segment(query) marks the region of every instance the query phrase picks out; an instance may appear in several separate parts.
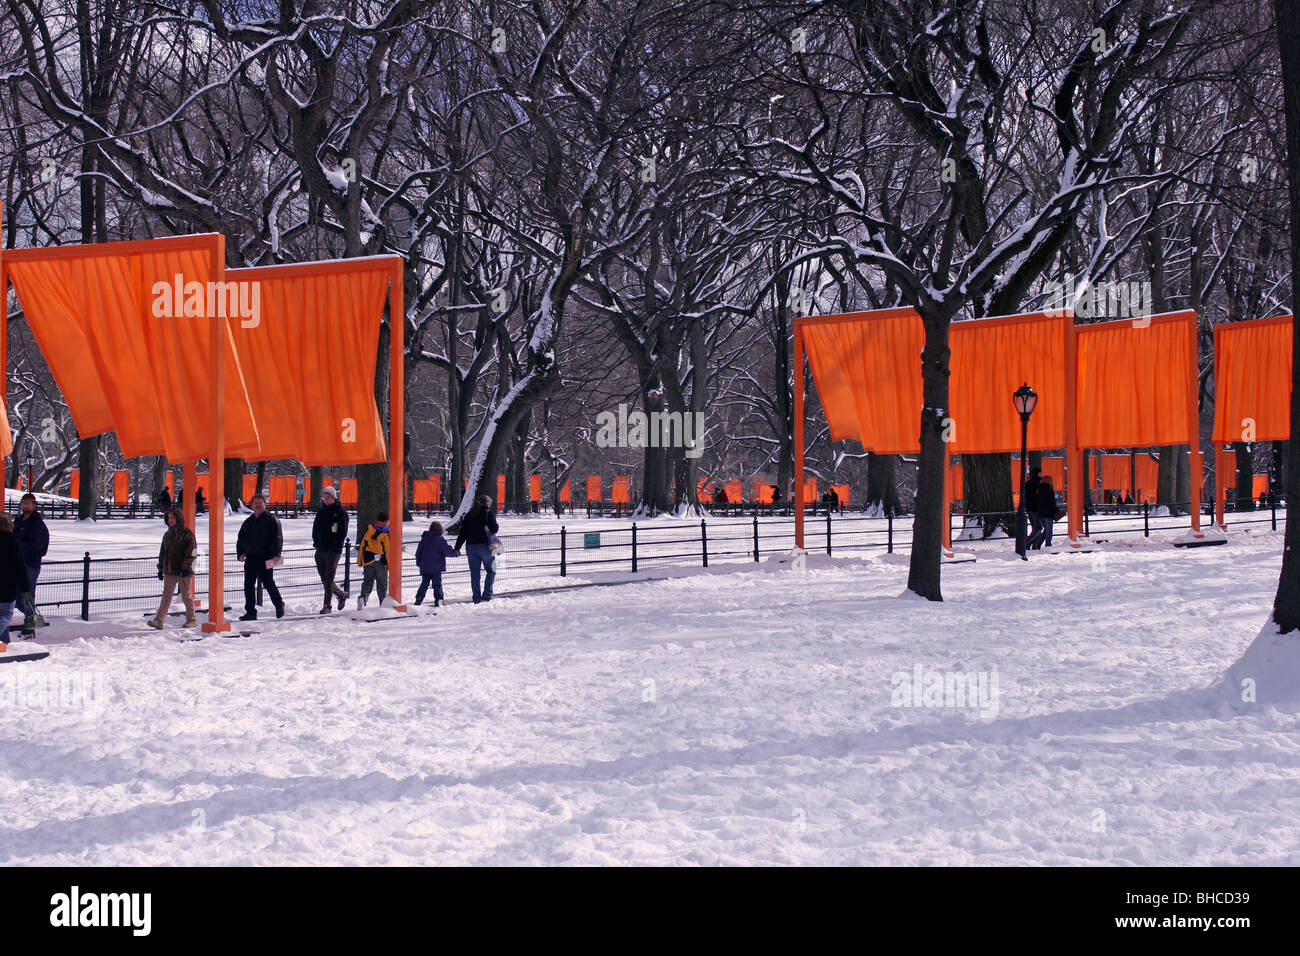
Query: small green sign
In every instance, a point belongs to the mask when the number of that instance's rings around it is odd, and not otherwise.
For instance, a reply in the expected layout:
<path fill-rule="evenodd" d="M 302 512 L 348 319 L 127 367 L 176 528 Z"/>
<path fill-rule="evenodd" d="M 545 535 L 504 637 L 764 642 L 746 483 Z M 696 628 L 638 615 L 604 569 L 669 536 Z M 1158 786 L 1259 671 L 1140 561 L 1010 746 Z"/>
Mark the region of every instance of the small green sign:
<path fill-rule="evenodd" d="M 584 534 L 584 549 L 600 548 L 600 532 L 589 532 Z"/>

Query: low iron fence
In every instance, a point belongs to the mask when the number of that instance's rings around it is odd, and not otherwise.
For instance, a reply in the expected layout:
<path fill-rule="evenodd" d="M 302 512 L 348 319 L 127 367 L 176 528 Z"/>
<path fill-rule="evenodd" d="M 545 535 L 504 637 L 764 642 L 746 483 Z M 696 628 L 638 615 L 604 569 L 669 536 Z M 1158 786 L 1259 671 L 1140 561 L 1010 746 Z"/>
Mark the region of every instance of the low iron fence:
<path fill-rule="evenodd" d="M 511 531 L 509 517 L 502 518 L 504 553 L 499 557 L 495 591 L 510 593 L 589 583 L 614 582 L 664 564 L 709 567 L 718 564 L 758 561 L 794 549 L 794 520 L 753 514 L 748 520 L 636 522 L 627 527 L 592 531 L 564 526 L 555 531 Z M 161 589 L 155 557 L 95 558 L 88 550 L 80 560 L 45 561 L 37 587 L 37 605 L 44 611 L 90 619 L 93 608 L 107 613 L 156 611 Z M 912 519 L 824 511 L 806 516 L 804 545 L 807 551 L 838 555 L 911 550 Z M 1187 505 L 1164 509 L 1136 505 L 1085 514 L 1085 532 L 1098 543 L 1115 536 L 1186 531 Z M 285 548 L 283 565 L 275 570 L 276 583 L 292 611 L 299 613 L 317 610 L 325 595 L 315 565 L 313 548 Z M 986 523 L 1010 525 L 1015 513 L 995 515 L 953 515 L 953 545 L 962 548 L 1008 548 L 1006 536 L 984 537 L 977 527 Z M 234 609 L 243 607 L 242 566 L 232 552 L 223 555 L 227 603 Z M 454 600 L 470 594 L 468 562 L 452 558 L 443 579 L 447 597 Z M 360 570 L 355 564 L 355 548 L 349 540 L 335 576 L 354 602 L 359 592 Z M 1245 525 L 1278 530 L 1279 507 L 1265 510 L 1229 513 L 1229 529 Z M 415 538 L 404 545 L 403 594 L 410 600 L 421 578 L 414 562 Z M 201 558 L 196 575 L 196 590 L 202 603 L 207 591 L 207 568 Z M 1056 539 L 1062 538 L 1065 529 L 1058 521 Z"/>

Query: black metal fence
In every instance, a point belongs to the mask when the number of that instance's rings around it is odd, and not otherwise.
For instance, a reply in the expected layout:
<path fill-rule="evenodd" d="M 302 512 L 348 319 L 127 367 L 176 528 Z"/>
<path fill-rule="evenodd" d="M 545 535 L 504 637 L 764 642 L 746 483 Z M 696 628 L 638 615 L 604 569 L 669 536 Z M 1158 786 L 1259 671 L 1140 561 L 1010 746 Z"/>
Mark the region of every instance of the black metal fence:
<path fill-rule="evenodd" d="M 564 526 L 555 531 L 511 531 L 508 517 L 502 521 L 504 552 L 498 559 L 496 592 L 507 593 L 568 586 L 586 581 L 609 582 L 666 564 L 705 567 L 724 563 L 753 562 L 794 549 L 794 521 L 783 517 L 761 517 L 755 513 L 748 520 L 636 522 L 625 528 L 594 530 Z M 161 590 L 155 557 L 95 558 L 87 551 L 80 560 L 44 562 L 38 583 L 37 604 L 45 611 L 89 619 L 94 608 L 106 613 L 156 611 Z M 805 517 L 805 549 L 832 555 L 908 551 L 912 542 L 911 519 L 823 512 Z M 1098 543 L 1117 536 L 1186 531 L 1189 523 L 1185 504 L 1163 512 L 1148 505 L 1098 510 L 1085 516 L 1085 531 Z M 311 548 L 289 548 L 274 577 L 287 603 L 300 612 L 318 609 L 324 596 Z M 1007 537 L 962 538 L 964 527 L 973 529 L 987 517 L 1014 518 L 1014 512 L 995 516 L 953 515 L 954 547 L 1004 549 L 1011 547 Z M 1229 514 L 1229 530 L 1248 525 L 1276 531 L 1286 512 L 1273 509 Z M 470 594 L 468 562 L 449 558 L 443 585 L 452 601 Z M 243 569 L 233 553 L 224 554 L 227 604 L 236 609 L 243 606 Z M 349 590 L 352 601 L 358 595 L 360 574 L 353 546 L 348 541 L 335 580 Z M 402 593 L 410 600 L 421 578 L 413 559 L 417 539 L 406 542 Z M 195 586 L 202 602 L 207 592 L 207 569 L 200 560 Z M 1056 523 L 1056 540 L 1064 537 L 1064 522 Z"/>

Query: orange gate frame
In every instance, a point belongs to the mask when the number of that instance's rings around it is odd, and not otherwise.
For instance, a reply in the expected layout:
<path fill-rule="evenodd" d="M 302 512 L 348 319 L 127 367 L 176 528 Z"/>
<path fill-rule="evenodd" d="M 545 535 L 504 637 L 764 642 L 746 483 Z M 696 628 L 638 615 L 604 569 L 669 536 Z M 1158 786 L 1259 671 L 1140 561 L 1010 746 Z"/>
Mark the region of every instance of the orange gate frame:
<path fill-rule="evenodd" d="M 389 592 L 400 611 L 405 611 L 401 598 L 402 516 L 404 499 L 397 449 L 403 448 L 404 422 L 404 342 L 405 336 L 404 273 L 402 257 L 395 255 L 364 259 L 285 265 L 238 270 L 242 278 L 335 273 L 374 267 L 376 259 L 391 259 L 388 296 L 390 324 L 390 391 L 388 456 L 390 484 L 389 513 L 399 519 L 390 522 L 390 559 Z M 225 428 L 226 348 L 216 344 L 233 344 L 226 318 L 217 309 L 209 319 L 208 393 L 205 419 L 210 429 L 208 490 L 209 514 L 209 619 L 201 625 L 204 632 L 223 632 L 231 629 L 224 617 L 224 463 L 226 455 Z M 9 262 L 67 258 L 106 253 L 121 255 L 158 253 L 169 249 L 194 251 L 201 240 L 211 240 L 210 281 L 223 282 L 225 275 L 225 237 L 218 234 L 99 244 L 0 251 L 0 293 L 6 294 L 10 283 Z M 197 458 L 183 462 L 183 484 L 188 490 L 184 507 L 189 527 L 195 527 L 195 491 L 198 487 Z M 0 310 L 0 368 L 7 369 L 7 310 Z"/>
<path fill-rule="evenodd" d="M 1221 531 L 1226 530 L 1225 505 L 1227 483 L 1224 476 L 1236 468 L 1235 457 L 1226 447 L 1244 439 L 1243 426 L 1248 419 L 1254 424 L 1254 442 L 1288 440 L 1290 436 L 1290 414 L 1293 314 L 1287 313 L 1248 321 L 1219 323 L 1214 328 L 1215 417 L 1211 439 L 1215 449 L 1216 482 L 1215 495 L 1215 523 Z M 1239 352 L 1234 339 L 1246 338 L 1248 353 Z M 1257 498 L 1254 492 L 1255 477 L 1252 470 L 1252 499 Z"/>
<path fill-rule="evenodd" d="M 1186 310 L 1137 320 L 1127 319 L 1077 326 L 1069 314 L 1041 313 L 954 322 L 952 330 L 973 333 L 1013 323 L 1064 318 L 1062 386 L 1062 441 L 1049 440 L 1047 444 L 1030 440 L 1030 450 L 1065 447 L 1067 474 L 1083 475 L 1083 446 L 1079 419 L 1080 392 L 1087 391 L 1087 381 L 1080 383 L 1079 337 L 1112 334 L 1122 338 L 1127 327 L 1139 332 L 1149 327 L 1184 322 L 1189 325 L 1184 360 L 1190 360 L 1185 410 L 1187 417 L 1192 480 L 1191 537 L 1204 538 L 1200 527 L 1201 465 L 1197 395 L 1198 347 L 1196 313 Z M 803 485 L 805 464 L 805 398 L 804 394 L 805 336 L 808 326 L 860 323 L 864 320 L 914 320 L 919 327 L 919 315 L 909 307 L 839 315 L 795 318 L 794 327 L 794 433 L 796 487 Z M 1077 479 L 1067 482 L 1068 546 L 1082 548 L 1083 482 Z M 942 471 L 944 520 L 942 537 L 945 553 L 951 550 L 951 509 L 950 454 Z M 804 511 L 802 499 L 797 501 L 795 511 L 796 548 L 804 548 Z M 1015 452 L 1017 448 L 963 446 L 954 440 L 954 444 L 961 453 Z M 920 371 L 908 369 L 897 385 L 920 392 Z M 907 448 L 872 448 L 864 441 L 867 450 L 882 453 L 907 453 L 919 450 L 919 439 L 909 439 Z M 840 381 L 825 383 L 837 400 L 852 392 L 852 386 Z M 889 345 L 903 339 L 914 345 L 918 330 L 914 327 L 904 334 L 892 333 Z M 1097 447 L 1112 447 L 1149 442 L 1115 441 Z M 895 442 L 902 441 L 899 425 L 892 430 Z M 1057 388 L 1051 382 L 1036 385 L 1042 396 L 1045 385 Z M 955 347 L 951 367 L 959 362 Z M 1094 418 L 1088 418 L 1088 427 L 1095 427 Z M 954 401 L 950 383 L 950 405 Z M 914 410 L 918 416 L 921 410 L 918 404 Z"/>

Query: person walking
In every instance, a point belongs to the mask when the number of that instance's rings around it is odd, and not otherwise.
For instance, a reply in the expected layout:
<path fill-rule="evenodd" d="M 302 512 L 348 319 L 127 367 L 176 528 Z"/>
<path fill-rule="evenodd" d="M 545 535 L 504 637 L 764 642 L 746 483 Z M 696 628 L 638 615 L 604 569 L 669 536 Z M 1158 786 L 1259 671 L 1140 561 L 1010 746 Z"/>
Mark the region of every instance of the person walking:
<path fill-rule="evenodd" d="M 430 585 L 433 587 L 435 607 L 441 606 L 444 599 L 442 576 L 446 569 L 446 558 L 460 555 L 446 540 L 443 535 L 443 526 L 436 520 L 422 536 L 416 551 L 416 562 L 421 574 L 421 583 L 418 589 L 414 604 L 421 605 Z"/>
<path fill-rule="evenodd" d="M 492 507 L 492 499 L 486 495 L 480 495 L 474 502 L 461 524 L 454 550 L 456 554 L 460 553 L 463 545 L 467 545 L 467 553 L 471 577 L 472 600 L 475 604 L 492 599 L 495 576 L 495 561 L 491 548 L 491 536 L 499 532 L 498 523 Z M 481 588 L 480 583 L 481 572 L 485 567 L 486 575 Z"/>
<path fill-rule="evenodd" d="M 195 492 L 195 501 L 196 515 L 206 513 L 205 493 L 201 487 L 196 487 Z"/>
<path fill-rule="evenodd" d="M 28 590 L 27 569 L 19 542 L 13 532 L 13 523 L 8 515 L 0 512 L 0 646 L 7 644 L 9 639 L 9 626 L 15 606 L 20 596 Z"/>
<path fill-rule="evenodd" d="M 244 566 L 245 613 L 238 620 L 256 620 L 255 587 L 259 580 L 274 604 L 277 619 L 284 616 L 285 606 L 275 582 L 273 568 L 280 561 L 283 543 L 281 527 L 277 519 L 266 510 L 266 502 L 262 493 L 256 493 L 250 503 L 254 513 L 242 523 L 237 540 L 237 558 Z"/>
<path fill-rule="evenodd" d="M 49 544 L 49 531 L 38 509 L 35 496 L 29 492 L 21 497 L 19 515 L 13 522 L 13 532 L 20 546 L 27 573 L 27 588 L 19 598 L 19 606 L 24 615 L 22 630 L 29 637 L 33 635 L 36 628 L 46 626 L 46 622 L 36 609 L 35 598 L 35 587 L 41 571 L 42 560 L 47 553 Z"/>
<path fill-rule="evenodd" d="M 1036 487 L 1036 493 L 1031 514 L 1036 519 L 1037 527 L 1028 545 L 1032 550 L 1039 550 L 1044 544 L 1051 548 L 1057 509 L 1056 495 L 1050 476 L 1042 476 Z"/>
<path fill-rule="evenodd" d="M 153 628 L 162 629 L 174 594 L 178 589 L 185 608 L 186 618 L 183 626 L 188 629 L 197 626 L 193 593 L 193 579 L 194 563 L 197 556 L 197 543 L 193 532 L 185 525 L 184 511 L 176 506 L 168 510 L 165 517 L 168 526 L 161 543 L 158 562 L 158 577 L 165 583 L 157 614 L 146 623 Z"/>
<path fill-rule="evenodd" d="M 344 609 L 347 593 L 335 584 L 335 575 L 346 538 L 349 524 L 348 513 L 338 504 L 336 490 L 331 486 L 326 486 L 321 490 L 322 504 L 314 519 L 312 534 L 316 565 L 324 590 L 324 602 L 319 614 L 331 613 L 331 597 L 336 598 L 340 612 Z"/>
<path fill-rule="evenodd" d="M 173 505 L 171 494 L 165 485 L 158 491 L 154 502 L 162 514 L 165 522 L 167 522 L 167 516 Z"/>
<path fill-rule="evenodd" d="M 376 520 L 369 525 L 358 548 L 358 563 L 362 570 L 362 584 L 358 602 L 358 611 L 366 606 L 372 587 L 377 592 L 377 600 L 381 603 L 388 592 L 389 516 L 388 511 L 379 511 Z"/>

